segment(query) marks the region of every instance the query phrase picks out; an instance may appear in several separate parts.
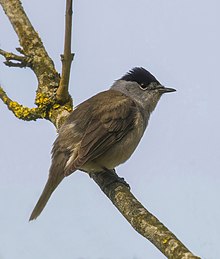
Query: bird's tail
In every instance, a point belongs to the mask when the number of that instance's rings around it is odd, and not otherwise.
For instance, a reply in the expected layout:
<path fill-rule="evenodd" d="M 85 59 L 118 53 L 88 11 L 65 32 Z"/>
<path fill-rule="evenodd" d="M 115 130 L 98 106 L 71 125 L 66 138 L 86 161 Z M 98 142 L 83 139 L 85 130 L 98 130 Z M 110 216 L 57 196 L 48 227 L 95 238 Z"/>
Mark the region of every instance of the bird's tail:
<path fill-rule="evenodd" d="M 59 184 L 63 179 L 65 177 L 64 172 L 65 162 L 66 164 L 67 159 L 64 154 L 60 154 L 53 158 L 52 164 L 50 170 L 49 177 L 42 193 L 37 203 L 34 208 L 30 217 L 29 220 L 30 221 L 37 218 L 40 214 L 46 205 L 50 197 Z"/>
<path fill-rule="evenodd" d="M 56 188 L 62 180 L 64 177 L 57 179 L 57 181 L 52 184 L 51 183 L 51 177 L 49 177 L 49 178 L 40 197 L 32 212 L 31 217 L 30 215 L 29 221 L 30 221 L 37 218 L 39 216 L 46 205 L 50 197 Z"/>

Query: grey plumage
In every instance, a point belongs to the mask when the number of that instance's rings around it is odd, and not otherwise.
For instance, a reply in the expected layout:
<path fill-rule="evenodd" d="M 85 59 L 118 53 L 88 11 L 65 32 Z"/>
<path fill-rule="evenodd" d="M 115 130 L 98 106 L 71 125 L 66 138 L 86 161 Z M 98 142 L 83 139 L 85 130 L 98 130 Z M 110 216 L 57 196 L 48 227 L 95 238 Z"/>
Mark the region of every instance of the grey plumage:
<path fill-rule="evenodd" d="M 158 82 L 156 78 L 143 68 L 135 68 L 114 83 L 110 90 L 102 92 L 92 97 L 81 104 L 71 113 L 61 128 L 52 150 L 52 162 L 48 180 L 42 194 L 31 215 L 30 220 L 37 218 L 45 206 L 52 193 L 63 179 L 64 177 L 69 175 L 78 169 L 87 172 L 99 172 L 105 169 L 112 169 L 124 162 L 131 156 L 138 144 L 146 128 L 150 114 L 154 109 L 162 94 L 166 92 L 176 91 L 171 88 L 165 88 Z"/>

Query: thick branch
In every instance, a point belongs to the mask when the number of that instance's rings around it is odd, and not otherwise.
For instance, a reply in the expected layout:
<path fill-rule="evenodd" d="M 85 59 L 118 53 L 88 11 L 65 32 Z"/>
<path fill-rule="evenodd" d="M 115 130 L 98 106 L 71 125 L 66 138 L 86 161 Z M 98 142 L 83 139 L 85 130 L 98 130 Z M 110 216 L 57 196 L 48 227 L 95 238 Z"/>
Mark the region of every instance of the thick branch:
<path fill-rule="evenodd" d="M 31 58 L 32 68 L 34 72 L 37 77 L 39 84 L 38 88 L 38 92 L 47 93 L 47 95 L 54 96 L 54 88 L 57 88 L 59 83 L 59 78 L 58 74 L 55 69 L 53 62 L 48 55 L 38 34 L 34 29 L 27 16 L 24 10 L 20 1 L 18 0 L 0 0 L 0 4 L 1 4 L 13 27 L 18 36 L 21 47 L 22 45 L 24 55 Z"/>
<path fill-rule="evenodd" d="M 42 87 L 47 85 L 48 88 L 48 78 L 51 82 L 50 76 L 54 77 L 56 73 L 53 62 L 48 55 L 37 32 L 34 29 L 24 11 L 20 1 L 18 0 L 0 0 L 0 2 L 14 29 L 18 36 L 20 44 L 23 48 L 23 53 L 27 56 L 32 58 L 33 65 L 33 69 L 38 79 L 41 86 Z M 48 72 L 46 73 L 42 73 L 43 70 Z M 47 91 L 48 89 L 44 89 Z M 54 85 L 54 80 L 53 83 Z"/>
<path fill-rule="evenodd" d="M 136 231 L 140 233 L 144 237 L 154 244 L 167 258 L 174 259 L 199 259 L 199 257 L 194 256 L 177 238 L 174 234 L 169 231 L 159 220 L 143 207 L 143 206 L 134 196 L 130 191 L 128 187 L 119 181 L 115 181 L 115 176 L 114 176 L 108 172 L 103 172 L 101 173 L 92 174 L 91 176 L 95 182 L 99 185 L 102 190 Z"/>
<path fill-rule="evenodd" d="M 18 36 L 20 44 L 23 47 L 17 49 L 20 53 L 24 55 L 23 61 L 28 61 L 29 66 L 34 72 L 38 80 L 38 86 L 36 98 L 35 102 L 38 107 L 38 111 L 43 111 L 42 117 L 51 120 L 56 127 L 60 125 L 63 120 L 63 116 L 66 117 L 68 113 L 72 110 L 72 101 L 70 95 L 67 102 L 63 102 L 63 105 L 58 104 L 56 98 L 56 91 L 59 85 L 60 79 L 59 75 L 55 69 L 53 62 L 47 53 L 40 38 L 38 34 L 34 29 L 27 16 L 19 0 L 0 0 L 0 3 L 9 19 L 14 29 Z M 14 63 L 6 59 L 6 64 L 10 66 L 18 66 L 17 63 Z M 18 56 L 14 54 L 10 53 L 11 55 L 10 60 L 14 59 L 20 61 Z M 24 118 L 24 115 L 19 118 Z"/>
<path fill-rule="evenodd" d="M 57 91 L 57 99 L 65 103 L 68 100 L 69 96 L 68 90 L 70 74 L 71 65 L 74 55 L 71 51 L 71 42 L 72 22 L 72 0 L 66 0 L 66 5 L 65 34 L 64 50 L 64 54 L 62 56 L 61 54 L 62 66 L 62 74 L 58 90 Z"/>

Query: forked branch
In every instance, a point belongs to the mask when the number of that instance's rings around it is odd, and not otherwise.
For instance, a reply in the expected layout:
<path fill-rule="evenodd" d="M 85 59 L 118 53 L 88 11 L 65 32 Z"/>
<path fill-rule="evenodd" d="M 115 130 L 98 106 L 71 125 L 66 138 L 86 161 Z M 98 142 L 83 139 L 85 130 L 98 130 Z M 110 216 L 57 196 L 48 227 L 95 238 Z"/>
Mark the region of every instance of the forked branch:
<path fill-rule="evenodd" d="M 34 111 L 42 112 L 41 116 L 38 117 L 49 119 L 56 127 L 60 126 L 64 119 L 72 109 L 72 101 L 70 96 L 68 101 L 62 104 L 58 103 L 56 99 L 56 92 L 60 82 L 60 78 L 58 73 L 55 69 L 53 61 L 49 56 L 38 34 L 33 27 L 24 10 L 20 1 L 21 0 L 0 0 L 0 3 L 5 13 L 9 19 L 17 35 L 22 48 L 16 48 L 23 56 L 19 56 L 2 50 L 0 54 L 6 58 L 6 65 L 11 66 L 27 66 L 32 69 L 37 78 L 38 82 L 37 92 L 35 102 L 38 108 L 28 108 L 30 113 L 29 114 L 30 118 L 37 118 Z M 26 109 L 19 109 L 19 117 L 17 115 L 16 111 L 13 106 L 11 109 L 18 118 L 22 119 L 26 118 L 26 113 L 22 114 L 22 112 L 26 112 Z M 16 63 L 12 62 L 12 60 L 19 61 Z"/>
<path fill-rule="evenodd" d="M 31 69 L 31 59 L 28 58 L 28 57 L 17 55 L 13 53 L 7 52 L 1 49 L 0 50 L 0 55 L 4 56 L 6 60 L 4 63 L 6 66 L 13 67 L 21 67 L 19 68 L 30 67 Z M 15 61 L 17 62 L 14 62 Z"/>
<path fill-rule="evenodd" d="M 38 34 L 34 29 L 25 13 L 19 0 L 0 0 L 0 3 L 9 19 L 14 29 L 18 36 L 22 49 L 16 49 L 23 55 L 21 56 L 1 50 L 0 54 L 6 58 L 6 65 L 16 66 L 11 60 L 19 61 L 17 63 L 30 67 L 34 72 L 38 80 L 38 85 L 36 98 L 35 102 L 38 108 L 27 108 L 11 100 L 4 91 L 0 87 L 0 97 L 10 110 L 19 118 L 27 120 L 34 120 L 38 118 L 45 118 L 51 120 L 54 125 L 59 128 L 72 109 L 72 103 L 68 91 L 69 80 L 71 63 L 73 58 L 71 51 L 72 10 L 72 0 L 66 0 L 66 17 L 65 38 L 62 72 L 61 80 L 54 66 L 53 62 L 47 53 Z M 143 207 L 140 202 L 136 199 L 125 185 L 119 182 L 115 182 L 111 175 L 107 173 L 92 174 L 92 177 L 108 197 L 132 226 L 143 236 L 152 242 L 163 254 L 169 258 L 178 259 L 189 259 L 200 258 L 195 256 L 155 217 Z"/>

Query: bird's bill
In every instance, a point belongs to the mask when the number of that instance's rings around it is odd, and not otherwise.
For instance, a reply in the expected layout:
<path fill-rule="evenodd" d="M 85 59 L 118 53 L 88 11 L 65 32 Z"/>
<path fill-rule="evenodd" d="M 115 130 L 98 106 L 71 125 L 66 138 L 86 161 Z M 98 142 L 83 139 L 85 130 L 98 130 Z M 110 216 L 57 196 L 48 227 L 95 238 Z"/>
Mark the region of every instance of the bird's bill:
<path fill-rule="evenodd" d="M 158 89 L 163 93 L 175 92 L 177 90 L 173 88 L 169 88 L 167 87 L 162 86 Z"/>

